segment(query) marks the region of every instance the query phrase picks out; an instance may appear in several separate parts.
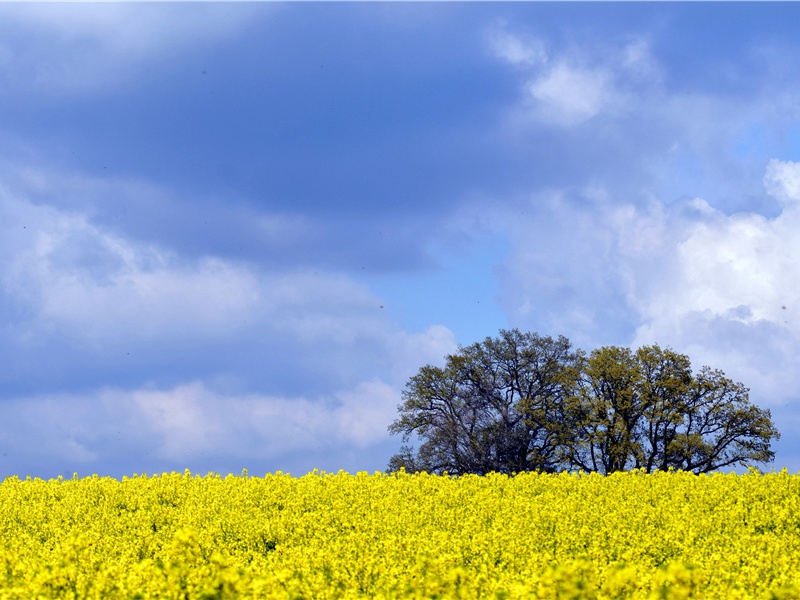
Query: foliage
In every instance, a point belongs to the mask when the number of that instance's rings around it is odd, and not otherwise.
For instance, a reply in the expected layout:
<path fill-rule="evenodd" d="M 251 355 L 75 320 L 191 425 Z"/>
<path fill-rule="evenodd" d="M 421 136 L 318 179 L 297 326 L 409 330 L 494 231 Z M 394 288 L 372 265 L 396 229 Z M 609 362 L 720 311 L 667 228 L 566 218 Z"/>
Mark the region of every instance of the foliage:
<path fill-rule="evenodd" d="M 633 350 L 613 346 L 600 348 L 586 355 L 563 337 L 556 339 L 513 330 L 501 330 L 499 338 L 488 338 L 447 357 L 443 368 L 426 365 L 407 383 L 397 419 L 389 426 L 390 433 L 402 435 L 405 444 L 389 463 L 389 470 L 467 473 L 581 470 L 605 473 L 641 468 L 648 472 L 672 468 L 702 473 L 725 467 L 770 462 L 774 457 L 770 443 L 779 437 L 769 412 L 750 403 L 747 387 L 728 379 L 723 372 L 704 367 L 694 376 L 688 357 L 655 345 Z"/>
<path fill-rule="evenodd" d="M 329 474 L 317 472 L 298 478 L 279 473 L 258 477 L 176 474 L 118 480 L 97 477 L 50 481 L 10 478 L 0 484 L 0 598 L 165 599 L 301 598 L 338 599 L 363 598 L 488 598 L 654 599 L 659 598 L 760 599 L 800 597 L 800 476 L 785 473 L 696 475 L 685 472 L 660 472 L 650 475 L 635 471 L 608 476 L 561 473 L 448 477 L 425 474 Z"/>
<path fill-rule="evenodd" d="M 577 377 L 577 355 L 566 338 L 541 337 L 535 334 L 503 330 L 499 339 L 488 338 L 482 343 L 463 348 L 460 353 L 448 356 L 445 367 L 424 366 L 406 385 L 398 419 L 390 426 L 391 433 L 402 434 L 407 441 L 413 433 L 423 439 L 415 456 L 411 447 L 404 446 L 400 455 L 393 457 L 390 469 L 402 467 L 411 472 L 421 470 L 438 473 L 446 471 L 452 474 L 500 472 L 509 473 L 531 470 L 555 471 L 561 462 L 558 453 L 564 435 L 562 410 L 568 390 Z"/>
<path fill-rule="evenodd" d="M 672 468 L 702 473 L 733 465 L 745 466 L 753 462 L 770 462 L 774 457 L 770 441 L 779 437 L 768 412 L 750 404 L 747 387 L 727 378 L 722 371 L 705 367 L 694 377 L 688 357 L 655 345 L 642 347 L 635 353 L 626 348 L 605 347 L 592 352 L 584 367 L 582 383 L 577 394 L 570 399 L 572 422 L 576 432 L 575 441 L 569 448 L 569 464 L 573 467 L 606 473 L 643 467 L 647 472 Z"/>

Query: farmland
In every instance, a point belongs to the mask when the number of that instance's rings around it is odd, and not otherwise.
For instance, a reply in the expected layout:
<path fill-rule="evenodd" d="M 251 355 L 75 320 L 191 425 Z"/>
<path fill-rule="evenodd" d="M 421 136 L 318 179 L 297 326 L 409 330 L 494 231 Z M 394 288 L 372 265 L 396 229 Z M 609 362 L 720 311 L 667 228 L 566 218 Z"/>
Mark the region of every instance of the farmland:
<path fill-rule="evenodd" d="M 617 473 L 609 476 L 562 473 L 449 477 L 422 474 L 312 473 L 298 478 L 280 472 L 263 476 L 175 473 L 117 479 L 93 476 L 51 480 L 8 478 L 0 485 L 0 598 L 599 598 L 800 598 L 800 477 L 783 472 L 766 474 Z"/>

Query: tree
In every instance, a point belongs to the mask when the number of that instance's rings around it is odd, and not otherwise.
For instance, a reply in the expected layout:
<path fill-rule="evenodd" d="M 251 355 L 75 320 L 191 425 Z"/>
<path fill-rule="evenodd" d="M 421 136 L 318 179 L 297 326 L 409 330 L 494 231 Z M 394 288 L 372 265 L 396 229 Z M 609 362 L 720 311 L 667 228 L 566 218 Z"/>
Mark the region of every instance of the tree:
<path fill-rule="evenodd" d="M 641 404 L 633 389 L 637 379 L 637 364 L 630 350 L 623 348 L 608 348 L 600 352 L 594 351 L 588 360 L 581 365 L 581 381 L 576 394 L 568 398 L 565 412 L 575 436 L 564 448 L 570 467 L 584 470 L 608 473 L 632 467 L 630 456 L 638 454 L 635 429 L 642 412 Z"/>
<path fill-rule="evenodd" d="M 768 410 L 762 410 L 750 403 L 748 390 L 742 383 L 735 383 L 719 371 L 705 367 L 694 377 L 688 356 L 654 345 L 640 348 L 635 353 L 626 348 L 606 347 L 593 351 L 583 365 L 581 381 L 576 394 L 568 399 L 568 413 L 576 433 L 574 441 L 565 449 L 572 468 L 608 473 L 640 467 L 648 472 L 672 468 L 704 473 L 728 466 L 746 466 L 751 463 L 764 463 L 774 460 L 771 441 L 780 437 Z"/>
<path fill-rule="evenodd" d="M 423 470 L 438 473 L 446 471 L 453 474 L 499 472 L 507 473 L 530 470 L 555 471 L 562 465 L 560 451 L 565 433 L 563 409 L 567 392 L 577 380 L 579 356 L 566 338 L 543 337 L 515 330 L 501 330 L 499 337 L 486 339 L 447 357 L 443 368 L 426 365 L 406 385 L 398 418 L 388 429 L 394 434 L 402 434 L 405 443 L 414 435 L 422 441 L 416 452 L 407 444 L 390 461 L 390 471 L 403 467 L 409 471 Z"/>
<path fill-rule="evenodd" d="M 751 405 L 747 388 L 727 378 L 721 371 L 704 367 L 694 376 L 688 356 L 654 345 L 635 350 L 612 346 L 600 348 L 586 355 L 562 336 L 556 339 L 513 330 L 500 330 L 500 336 L 466 347 L 447 357 L 443 368 L 426 365 L 406 383 L 398 418 L 389 426 L 390 433 L 403 435 L 404 446 L 390 461 L 389 470 L 470 473 L 537 471 L 552 472 L 571 468 L 606 473 L 637 468 L 650 472 L 672 468 L 702 473 L 725 467 L 769 462 L 775 458 L 770 443 L 779 436 L 768 411 Z M 407 443 L 414 437 L 419 445 L 415 448 Z"/>

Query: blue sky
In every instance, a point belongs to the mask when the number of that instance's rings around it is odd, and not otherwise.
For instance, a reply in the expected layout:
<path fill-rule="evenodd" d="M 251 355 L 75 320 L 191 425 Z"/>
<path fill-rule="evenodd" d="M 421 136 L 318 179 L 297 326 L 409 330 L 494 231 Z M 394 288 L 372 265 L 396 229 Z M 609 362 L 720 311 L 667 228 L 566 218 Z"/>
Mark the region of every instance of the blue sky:
<path fill-rule="evenodd" d="M 782 435 L 774 467 L 800 471 L 800 125 L 800 5 L 793 3 L 337 3 L 147 4 L 0 4 L 0 442 L 0 475 L 52 477 L 73 472 L 116 476 L 176 470 L 302 474 L 312 469 L 382 470 L 401 442 L 387 434 L 405 381 L 426 363 L 441 364 L 445 355 L 508 327 L 568 337 L 580 348 L 658 343 L 689 355 L 697 368 L 707 363 L 750 387 L 753 402 L 770 410 Z"/>

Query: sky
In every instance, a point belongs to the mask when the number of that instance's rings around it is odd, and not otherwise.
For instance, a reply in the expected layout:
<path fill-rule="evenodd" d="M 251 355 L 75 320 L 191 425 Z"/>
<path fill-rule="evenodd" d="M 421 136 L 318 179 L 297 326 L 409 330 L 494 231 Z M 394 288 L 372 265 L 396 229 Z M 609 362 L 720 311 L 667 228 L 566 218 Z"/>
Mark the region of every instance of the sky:
<path fill-rule="evenodd" d="M 770 410 L 781 435 L 773 468 L 800 472 L 800 20 L 800 3 L 457 3 L 161 3 L 0 4 L 0 476 L 115 476 L 176 471 L 239 473 L 384 470 L 402 441 L 388 434 L 406 381 L 425 364 L 442 365 L 447 354 L 509 328 L 568 338 L 580 349 L 658 344 L 688 355 L 696 369 L 706 364 L 749 386 L 751 402 Z"/>

